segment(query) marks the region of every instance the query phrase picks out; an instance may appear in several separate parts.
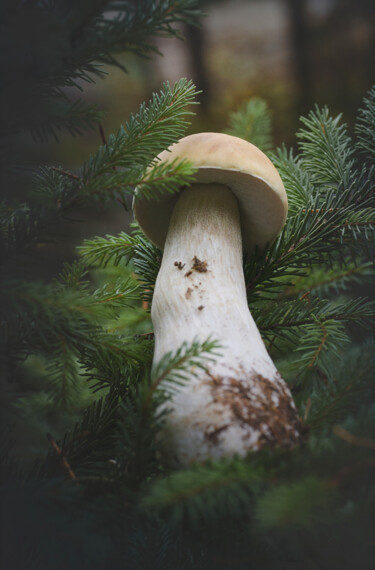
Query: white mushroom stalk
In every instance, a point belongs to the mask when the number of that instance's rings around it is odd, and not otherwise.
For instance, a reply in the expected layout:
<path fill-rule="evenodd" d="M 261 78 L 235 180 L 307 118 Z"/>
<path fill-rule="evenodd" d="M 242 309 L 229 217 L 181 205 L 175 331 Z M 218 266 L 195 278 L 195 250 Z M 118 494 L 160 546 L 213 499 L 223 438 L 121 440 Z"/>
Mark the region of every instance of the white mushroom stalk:
<path fill-rule="evenodd" d="M 186 466 L 192 463 L 224 457 L 241 456 L 265 446 L 282 446 L 291 447 L 299 441 L 299 419 L 290 391 L 278 372 L 268 353 L 248 307 L 242 261 L 244 238 L 251 242 L 252 248 L 267 239 L 267 224 L 275 225 L 273 218 L 280 217 L 280 200 L 265 188 L 263 178 L 260 184 L 246 172 L 245 183 L 236 188 L 238 171 L 222 169 L 223 163 L 219 161 L 221 171 L 218 176 L 218 158 L 216 149 L 230 148 L 248 152 L 253 145 L 226 135 L 209 133 L 185 138 L 171 149 L 177 151 L 185 144 L 193 151 L 198 143 L 208 165 L 197 177 L 207 179 L 182 190 L 173 202 L 167 202 L 162 206 L 168 222 L 166 229 L 158 226 L 157 212 L 151 213 L 150 206 L 144 201 L 135 204 L 136 215 L 141 226 L 153 241 L 164 246 L 163 259 L 155 287 L 151 313 L 155 335 L 154 364 L 158 363 L 164 355 L 181 347 L 184 342 L 190 343 L 194 340 L 206 341 L 208 337 L 220 342 L 220 356 L 205 369 L 199 369 L 173 394 L 162 439 L 167 459 L 177 465 Z M 264 208 L 263 217 L 244 232 L 244 224 L 252 223 L 248 218 L 259 215 L 259 208 Z M 261 238 L 254 239 L 258 227 L 263 225 Z M 191 158 L 185 147 L 181 157 Z M 256 153 L 268 160 L 259 150 L 255 149 Z M 281 213 L 281 225 L 286 217 Z M 242 201 L 246 193 L 246 206 Z M 253 191 L 247 191 L 252 184 Z"/>

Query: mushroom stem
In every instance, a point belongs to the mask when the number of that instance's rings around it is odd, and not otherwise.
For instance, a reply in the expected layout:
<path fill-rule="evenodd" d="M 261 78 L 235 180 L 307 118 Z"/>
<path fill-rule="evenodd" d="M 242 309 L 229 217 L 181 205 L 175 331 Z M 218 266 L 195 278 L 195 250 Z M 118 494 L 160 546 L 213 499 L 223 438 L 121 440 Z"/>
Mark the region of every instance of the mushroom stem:
<path fill-rule="evenodd" d="M 299 435 L 297 413 L 289 390 L 277 371 L 267 351 L 248 308 L 242 262 L 242 244 L 240 219 L 236 197 L 227 186 L 215 183 L 205 184 L 196 183 L 181 193 L 174 208 L 166 240 L 161 268 L 156 282 L 152 307 L 152 317 L 155 334 L 155 364 L 168 352 L 177 350 L 184 342 L 192 342 L 195 338 L 202 341 L 210 337 L 219 341 L 221 355 L 206 371 L 200 370 L 174 394 L 167 406 L 172 408 L 166 419 L 166 427 L 163 438 L 169 458 L 172 450 L 176 464 L 187 465 L 192 462 L 237 455 L 244 456 L 248 451 L 260 449 L 264 444 L 291 446 L 297 442 Z"/>

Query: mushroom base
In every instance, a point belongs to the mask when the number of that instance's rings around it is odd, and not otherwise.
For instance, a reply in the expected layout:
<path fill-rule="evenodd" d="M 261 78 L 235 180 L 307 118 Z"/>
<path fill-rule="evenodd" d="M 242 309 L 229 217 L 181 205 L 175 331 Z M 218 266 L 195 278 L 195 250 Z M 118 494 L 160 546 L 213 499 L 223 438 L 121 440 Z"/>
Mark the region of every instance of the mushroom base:
<path fill-rule="evenodd" d="M 242 370 L 231 376 L 214 376 L 209 373 L 200 379 L 193 379 L 184 390 L 173 398 L 173 408 L 167 416 L 167 426 L 160 439 L 161 451 L 164 458 L 170 465 L 187 467 L 192 463 L 236 456 L 244 457 L 251 451 L 257 451 L 265 447 L 275 447 L 292 448 L 301 441 L 301 425 L 289 390 L 278 372 L 271 380 L 255 373 L 247 374 Z"/>
<path fill-rule="evenodd" d="M 290 391 L 276 370 L 248 308 L 242 261 L 241 228 L 237 200 L 227 186 L 218 184 L 195 184 L 182 192 L 175 206 L 168 231 L 160 272 L 156 281 L 151 314 L 154 326 L 155 344 L 154 363 L 158 362 L 166 353 L 176 351 L 184 343 L 211 338 L 220 342 L 220 356 L 210 365 L 209 372 L 198 369 L 188 383 L 178 388 L 167 404 L 171 411 L 167 416 L 163 438 L 168 459 L 180 465 L 187 465 L 191 462 L 245 454 L 251 450 L 257 450 L 266 445 L 294 446 L 299 438 L 299 419 Z"/>

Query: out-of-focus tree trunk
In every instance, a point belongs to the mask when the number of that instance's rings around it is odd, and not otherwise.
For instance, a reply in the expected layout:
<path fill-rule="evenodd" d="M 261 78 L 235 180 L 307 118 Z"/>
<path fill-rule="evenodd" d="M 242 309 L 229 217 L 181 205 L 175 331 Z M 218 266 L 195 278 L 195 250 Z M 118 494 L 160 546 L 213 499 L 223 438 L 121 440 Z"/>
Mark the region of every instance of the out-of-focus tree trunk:
<path fill-rule="evenodd" d="M 191 62 L 192 74 L 191 78 L 199 90 L 203 90 L 199 96 L 199 100 L 202 112 L 207 112 L 210 108 L 210 87 L 209 74 L 207 70 L 205 52 L 205 32 L 201 21 L 199 27 L 188 24 L 184 26 L 184 31 L 186 38 L 187 45 Z"/>
<path fill-rule="evenodd" d="M 303 114 L 311 107 L 312 99 L 311 54 L 310 53 L 311 48 L 310 33 L 307 18 L 307 11 L 306 0 L 285 0 L 289 11 L 290 23 L 291 42 L 293 53 L 293 58 L 294 72 L 298 90 L 297 109 L 299 114 Z"/>

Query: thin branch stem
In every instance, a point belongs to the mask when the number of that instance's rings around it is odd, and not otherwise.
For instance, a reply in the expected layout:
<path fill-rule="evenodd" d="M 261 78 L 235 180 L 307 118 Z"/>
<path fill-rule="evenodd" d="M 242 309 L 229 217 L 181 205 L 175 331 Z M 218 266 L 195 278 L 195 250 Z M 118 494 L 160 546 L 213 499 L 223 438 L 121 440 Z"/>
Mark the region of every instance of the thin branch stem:
<path fill-rule="evenodd" d="M 47 438 L 52 447 L 60 461 L 62 465 L 67 472 L 69 478 L 73 480 L 76 480 L 77 478 L 70 466 L 70 465 L 66 458 L 62 455 L 62 451 L 54 439 L 51 434 L 47 433 Z"/>
<path fill-rule="evenodd" d="M 71 179 L 76 181 L 80 181 L 80 178 L 76 175 L 75 175 L 68 171 L 55 167 L 51 167 L 52 170 L 58 173 Z"/>
<path fill-rule="evenodd" d="M 349 444 L 357 446 L 375 450 L 375 440 L 372 439 L 359 437 L 352 434 L 342 427 L 338 425 L 333 427 L 333 432 L 339 437 L 344 440 Z"/>

